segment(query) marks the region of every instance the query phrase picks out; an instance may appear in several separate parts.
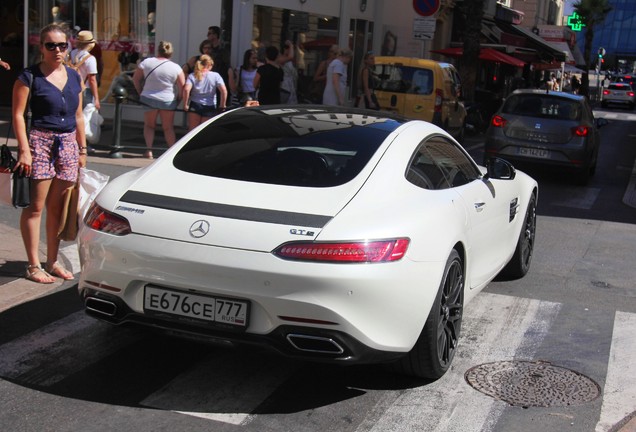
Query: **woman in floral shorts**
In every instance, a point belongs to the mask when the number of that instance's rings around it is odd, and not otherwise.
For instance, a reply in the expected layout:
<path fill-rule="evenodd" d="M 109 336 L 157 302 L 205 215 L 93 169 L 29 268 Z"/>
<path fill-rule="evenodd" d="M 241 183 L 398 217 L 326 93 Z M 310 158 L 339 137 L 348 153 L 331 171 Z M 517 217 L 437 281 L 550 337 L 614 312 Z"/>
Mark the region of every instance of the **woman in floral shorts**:
<path fill-rule="evenodd" d="M 18 145 L 18 160 L 15 170 L 31 177 L 31 205 L 23 210 L 20 219 L 20 227 L 28 259 L 25 278 L 40 283 L 54 283 L 57 277 L 71 281 L 74 275 L 57 262 L 60 242 L 57 233 L 63 206 L 63 193 L 76 183 L 79 167 L 86 166 L 86 144 L 81 95 L 81 79 L 78 73 L 64 64 L 66 52 L 69 47 L 67 36 L 63 28 L 56 24 L 51 24 L 41 29 L 40 40 L 41 63 L 23 70 L 14 84 L 12 113 Z M 43 269 L 39 256 L 39 243 L 42 214 L 45 208 L 47 213 L 46 224 L 46 238 L 47 260 Z M 29 94 L 32 114 L 32 128 L 28 137 L 24 116 Z"/>

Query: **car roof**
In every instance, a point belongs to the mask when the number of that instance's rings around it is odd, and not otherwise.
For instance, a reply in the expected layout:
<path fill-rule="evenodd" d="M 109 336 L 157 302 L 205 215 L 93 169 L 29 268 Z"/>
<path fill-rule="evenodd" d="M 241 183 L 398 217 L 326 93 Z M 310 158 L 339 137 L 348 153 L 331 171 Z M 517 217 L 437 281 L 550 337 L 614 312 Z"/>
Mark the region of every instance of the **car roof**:
<path fill-rule="evenodd" d="M 564 92 L 536 89 L 518 89 L 511 93 L 511 95 L 547 95 L 569 99 L 582 102 L 585 98 L 585 96 Z"/>

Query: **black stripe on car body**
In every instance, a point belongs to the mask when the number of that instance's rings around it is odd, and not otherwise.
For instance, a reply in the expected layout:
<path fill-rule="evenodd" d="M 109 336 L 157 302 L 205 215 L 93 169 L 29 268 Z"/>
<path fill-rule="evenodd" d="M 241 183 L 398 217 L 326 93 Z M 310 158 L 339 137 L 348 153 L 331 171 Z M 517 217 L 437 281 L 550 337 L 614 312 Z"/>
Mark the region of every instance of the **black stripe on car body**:
<path fill-rule="evenodd" d="M 128 190 L 119 201 L 132 204 L 196 214 L 240 220 L 317 228 L 323 228 L 332 218 L 331 216 L 308 214 L 239 206 L 193 200 Z"/>

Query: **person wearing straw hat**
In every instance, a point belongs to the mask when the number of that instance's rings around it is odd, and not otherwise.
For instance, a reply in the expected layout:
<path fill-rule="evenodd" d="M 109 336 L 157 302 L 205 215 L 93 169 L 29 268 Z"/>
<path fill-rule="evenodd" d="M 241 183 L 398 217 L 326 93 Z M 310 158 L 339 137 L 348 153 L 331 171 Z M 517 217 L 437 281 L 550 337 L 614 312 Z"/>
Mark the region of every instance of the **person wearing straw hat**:
<path fill-rule="evenodd" d="M 92 33 L 87 30 L 81 30 L 77 35 L 75 42 L 75 49 L 72 50 L 69 57 L 70 62 L 69 65 L 78 71 L 86 88 L 83 95 L 83 103 L 84 107 L 89 103 L 93 103 L 98 111 L 101 107 L 98 92 L 97 76 L 98 71 L 96 58 L 89 53 L 94 47 L 96 43 Z"/>

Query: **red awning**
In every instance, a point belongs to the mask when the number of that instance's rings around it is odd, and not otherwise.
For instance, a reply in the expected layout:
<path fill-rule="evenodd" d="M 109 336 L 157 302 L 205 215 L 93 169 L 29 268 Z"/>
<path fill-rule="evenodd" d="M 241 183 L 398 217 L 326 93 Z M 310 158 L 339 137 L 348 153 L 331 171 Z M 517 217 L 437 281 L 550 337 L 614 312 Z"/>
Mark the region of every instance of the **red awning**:
<path fill-rule="evenodd" d="M 524 67 L 524 62 L 516 58 L 491 48 L 481 48 L 479 56 L 480 60 L 492 62 L 508 64 L 517 67 Z M 430 52 L 444 55 L 450 57 L 461 57 L 463 54 L 463 48 L 459 47 L 451 47 L 446 49 L 436 50 L 432 50 Z"/>

